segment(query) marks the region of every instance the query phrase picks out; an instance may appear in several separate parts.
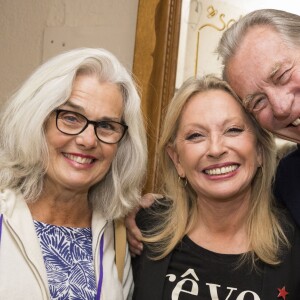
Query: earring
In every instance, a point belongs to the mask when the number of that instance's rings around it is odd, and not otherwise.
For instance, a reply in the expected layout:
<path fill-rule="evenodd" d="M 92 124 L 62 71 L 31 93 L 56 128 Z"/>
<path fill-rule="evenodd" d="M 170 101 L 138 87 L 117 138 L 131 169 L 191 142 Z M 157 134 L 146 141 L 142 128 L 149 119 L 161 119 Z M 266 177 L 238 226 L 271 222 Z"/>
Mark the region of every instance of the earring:
<path fill-rule="evenodd" d="M 187 178 L 186 177 L 182 177 L 178 176 L 178 182 L 183 182 L 183 186 L 186 187 L 187 185 Z"/>

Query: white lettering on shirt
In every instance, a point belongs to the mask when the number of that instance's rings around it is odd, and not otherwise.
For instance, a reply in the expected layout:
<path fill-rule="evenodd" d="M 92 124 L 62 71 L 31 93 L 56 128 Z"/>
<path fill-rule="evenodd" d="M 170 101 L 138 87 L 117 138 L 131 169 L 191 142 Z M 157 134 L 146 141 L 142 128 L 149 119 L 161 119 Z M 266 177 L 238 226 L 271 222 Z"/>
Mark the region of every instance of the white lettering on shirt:
<path fill-rule="evenodd" d="M 180 276 L 181 280 L 177 282 L 177 283 L 172 292 L 172 300 L 179 300 L 180 293 L 185 293 L 189 294 L 193 296 L 198 296 L 199 292 L 199 279 L 196 274 L 195 270 L 190 268 Z M 253 300 L 260 300 L 260 298 L 255 292 L 248 290 L 240 292 L 236 288 L 232 287 L 226 287 L 228 293 L 225 300 L 244 300 L 247 294 L 253 294 Z M 206 283 L 206 286 L 208 286 L 210 295 L 212 300 L 220 300 L 218 294 L 218 289 L 224 289 L 221 285 L 213 283 Z M 167 274 L 166 276 L 170 282 L 175 282 L 177 276 L 173 274 Z M 192 284 L 189 290 L 183 288 L 184 283 L 189 282 Z"/>

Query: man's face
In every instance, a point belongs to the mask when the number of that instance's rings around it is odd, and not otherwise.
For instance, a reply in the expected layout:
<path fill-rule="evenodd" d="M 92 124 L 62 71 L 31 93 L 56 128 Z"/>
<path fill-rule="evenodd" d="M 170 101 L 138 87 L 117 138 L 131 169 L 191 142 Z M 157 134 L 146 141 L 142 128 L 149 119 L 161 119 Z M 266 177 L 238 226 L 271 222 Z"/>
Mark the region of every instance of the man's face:
<path fill-rule="evenodd" d="M 230 84 L 245 104 L 247 108 L 255 117 L 262 126 L 280 137 L 300 144 L 300 50 L 284 41 L 278 33 L 268 26 L 255 26 L 247 32 L 235 55 L 230 59 L 226 67 L 226 75 Z"/>

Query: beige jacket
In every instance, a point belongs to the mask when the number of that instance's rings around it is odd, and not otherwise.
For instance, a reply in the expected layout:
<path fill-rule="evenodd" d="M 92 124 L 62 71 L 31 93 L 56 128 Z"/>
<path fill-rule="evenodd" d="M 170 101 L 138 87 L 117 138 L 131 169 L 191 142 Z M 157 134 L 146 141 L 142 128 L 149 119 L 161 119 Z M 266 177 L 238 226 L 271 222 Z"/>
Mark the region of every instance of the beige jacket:
<path fill-rule="evenodd" d="M 35 230 L 31 214 L 22 196 L 10 190 L 6 190 L 0 193 L 0 214 L 3 214 L 2 233 L 0 244 L 0 300 L 42 300 L 50 299 L 50 296 L 47 281 L 47 276 L 42 254 L 37 236 Z M 93 249 L 96 280 L 98 283 L 99 273 L 99 254 L 100 238 L 104 232 L 104 256 L 103 265 L 104 273 L 101 300 L 114 300 L 131 299 L 132 295 L 133 285 L 130 257 L 127 247 L 123 280 L 123 285 L 119 281 L 115 262 L 114 235 L 112 222 L 109 222 L 103 218 L 99 212 L 94 210 L 92 220 Z"/>

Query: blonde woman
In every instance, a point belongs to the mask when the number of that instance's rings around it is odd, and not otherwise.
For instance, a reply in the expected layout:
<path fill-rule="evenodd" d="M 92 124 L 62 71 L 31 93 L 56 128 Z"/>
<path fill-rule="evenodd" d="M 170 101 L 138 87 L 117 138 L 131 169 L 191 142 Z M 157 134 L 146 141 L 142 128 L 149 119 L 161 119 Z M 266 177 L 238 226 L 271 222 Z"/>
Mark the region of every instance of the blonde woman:
<path fill-rule="evenodd" d="M 287 299 L 298 299 L 300 291 L 300 262 L 299 258 L 300 240 L 299 230 L 290 223 L 287 216 L 272 204 L 271 186 L 276 164 L 275 146 L 272 136 L 258 125 L 254 118 L 245 111 L 238 98 L 226 82 L 211 76 L 201 79 L 193 78 L 184 83 L 171 102 L 167 111 L 160 143 L 160 161 L 162 172 L 164 199 L 158 200 L 150 210 L 140 218 L 143 231 L 144 250 L 141 256 L 135 259 L 135 288 L 134 299 L 142 300 L 163 299 L 177 300 L 210 299 L 235 299 L 242 300 Z"/>

